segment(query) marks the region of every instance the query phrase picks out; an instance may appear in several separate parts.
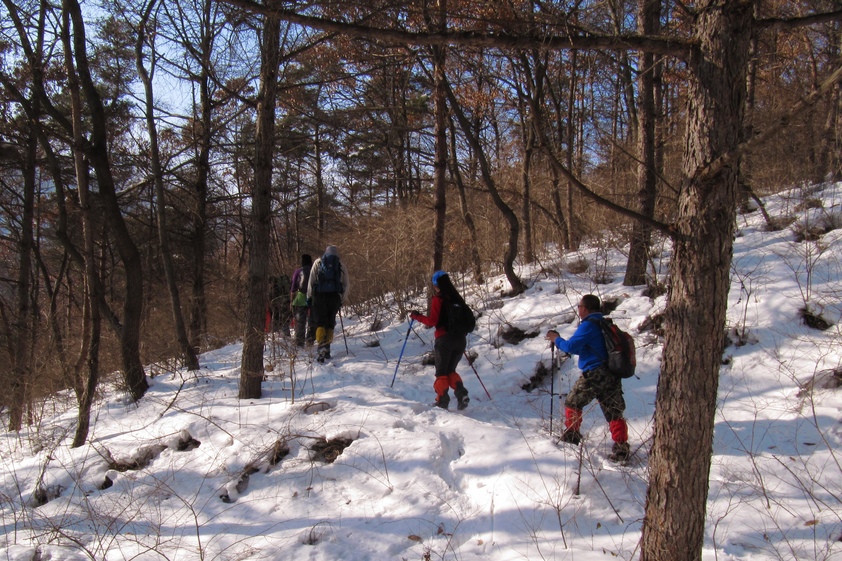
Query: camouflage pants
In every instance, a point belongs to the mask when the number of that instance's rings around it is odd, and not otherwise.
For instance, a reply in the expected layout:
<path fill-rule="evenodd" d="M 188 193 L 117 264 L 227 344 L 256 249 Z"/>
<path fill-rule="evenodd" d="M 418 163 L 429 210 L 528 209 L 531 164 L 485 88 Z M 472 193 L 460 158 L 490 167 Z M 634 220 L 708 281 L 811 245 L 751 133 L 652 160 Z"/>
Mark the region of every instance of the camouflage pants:
<path fill-rule="evenodd" d="M 625 404 L 623 395 L 621 378 L 612 373 L 604 366 L 583 374 L 574 384 L 565 401 L 565 407 L 581 411 L 593 400 L 597 399 L 605 418 L 609 423 L 623 418 Z"/>

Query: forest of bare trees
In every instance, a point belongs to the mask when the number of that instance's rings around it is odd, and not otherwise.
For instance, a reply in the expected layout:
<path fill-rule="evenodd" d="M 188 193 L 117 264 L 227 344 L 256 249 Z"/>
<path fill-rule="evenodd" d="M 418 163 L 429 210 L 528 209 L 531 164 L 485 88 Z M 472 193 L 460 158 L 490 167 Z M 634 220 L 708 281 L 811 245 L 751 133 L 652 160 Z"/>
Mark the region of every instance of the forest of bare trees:
<path fill-rule="evenodd" d="M 759 195 L 800 184 L 842 179 L 842 11 L 835 0 L 582 1 L 578 2 L 347 1 L 157 0 L 62 2 L 3 0 L 0 21 L 0 208 L 3 260 L 0 289 L 1 410 L 11 432 L 37 420 L 39 399 L 72 388 L 80 409 L 75 445 L 86 442 L 89 410 L 101 377 L 116 375 L 130 400 L 141 400 L 148 385 L 143 365 L 159 363 L 199 368 L 199 353 L 236 339 L 244 340 L 240 398 L 259 398 L 265 337 L 263 327 L 269 276 L 293 272 L 302 251 L 318 256 L 329 242 L 340 246 L 354 280 L 351 310 L 379 304 L 387 314 L 403 315 L 403 296 L 424 289 L 428 273 L 442 267 L 472 276 L 505 275 L 511 296 L 526 288 L 517 265 L 538 260 L 551 248 L 574 252 L 588 238 L 609 230 L 629 246 L 625 283 L 669 293 L 641 559 L 699 559 L 707 481 L 733 233 L 738 212 L 753 207 Z M 669 239 L 675 253 L 667 276 L 651 269 L 648 255 L 656 239 Z M 688 416 L 701 420 L 690 428 L 677 421 Z"/>

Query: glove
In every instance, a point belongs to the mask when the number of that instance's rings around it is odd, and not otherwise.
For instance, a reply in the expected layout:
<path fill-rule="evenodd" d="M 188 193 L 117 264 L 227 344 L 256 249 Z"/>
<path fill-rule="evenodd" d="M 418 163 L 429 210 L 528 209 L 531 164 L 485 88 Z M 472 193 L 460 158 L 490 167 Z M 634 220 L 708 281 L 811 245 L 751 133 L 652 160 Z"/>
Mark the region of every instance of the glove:
<path fill-rule="evenodd" d="M 417 311 L 415 310 L 413 310 L 409 312 L 409 316 L 412 320 L 416 320 L 421 314 Z"/>

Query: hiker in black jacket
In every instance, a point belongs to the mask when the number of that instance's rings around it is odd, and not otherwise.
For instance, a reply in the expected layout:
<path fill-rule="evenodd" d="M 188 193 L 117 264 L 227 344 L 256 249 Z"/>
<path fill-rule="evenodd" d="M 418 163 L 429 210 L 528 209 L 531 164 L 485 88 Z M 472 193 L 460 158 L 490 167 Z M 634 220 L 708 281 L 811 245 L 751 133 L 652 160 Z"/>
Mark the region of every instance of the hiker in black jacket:
<path fill-rule="evenodd" d="M 432 281 L 436 293 L 432 298 L 429 317 L 416 311 L 410 311 L 410 317 L 429 327 L 435 327 L 435 358 L 436 376 L 434 387 L 436 394 L 435 406 L 447 409 L 450 401 L 447 389 L 452 388 L 457 399 L 457 408 L 461 410 L 466 408 L 470 400 L 460 375 L 456 372 L 456 368 L 467 346 L 467 335 L 456 333 L 448 333 L 448 310 L 453 302 L 465 305 L 464 300 L 453 285 L 447 273 L 443 271 L 437 271 L 433 274 Z"/>

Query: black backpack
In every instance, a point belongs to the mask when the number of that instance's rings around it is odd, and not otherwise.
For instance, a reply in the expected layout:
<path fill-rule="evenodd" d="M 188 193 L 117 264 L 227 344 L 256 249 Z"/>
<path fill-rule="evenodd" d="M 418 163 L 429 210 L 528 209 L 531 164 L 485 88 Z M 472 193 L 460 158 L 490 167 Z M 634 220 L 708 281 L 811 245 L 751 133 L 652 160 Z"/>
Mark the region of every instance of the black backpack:
<path fill-rule="evenodd" d="M 603 317 L 602 319 L 592 318 L 586 320 L 599 324 L 608 354 L 606 365 L 611 372 L 622 378 L 629 378 L 634 375 L 636 366 L 636 357 L 634 340 L 632 336 L 615 325 L 611 319 Z"/>
<path fill-rule="evenodd" d="M 341 293 L 344 291 L 341 280 L 341 265 L 337 255 L 330 254 L 322 257 L 320 261 L 316 286 L 316 291 L 322 293 Z"/>
<path fill-rule="evenodd" d="M 445 328 L 447 333 L 457 335 L 464 336 L 474 331 L 476 324 L 476 318 L 473 312 L 469 306 L 463 302 L 446 302 L 443 304 L 446 308 L 446 323 Z"/>

